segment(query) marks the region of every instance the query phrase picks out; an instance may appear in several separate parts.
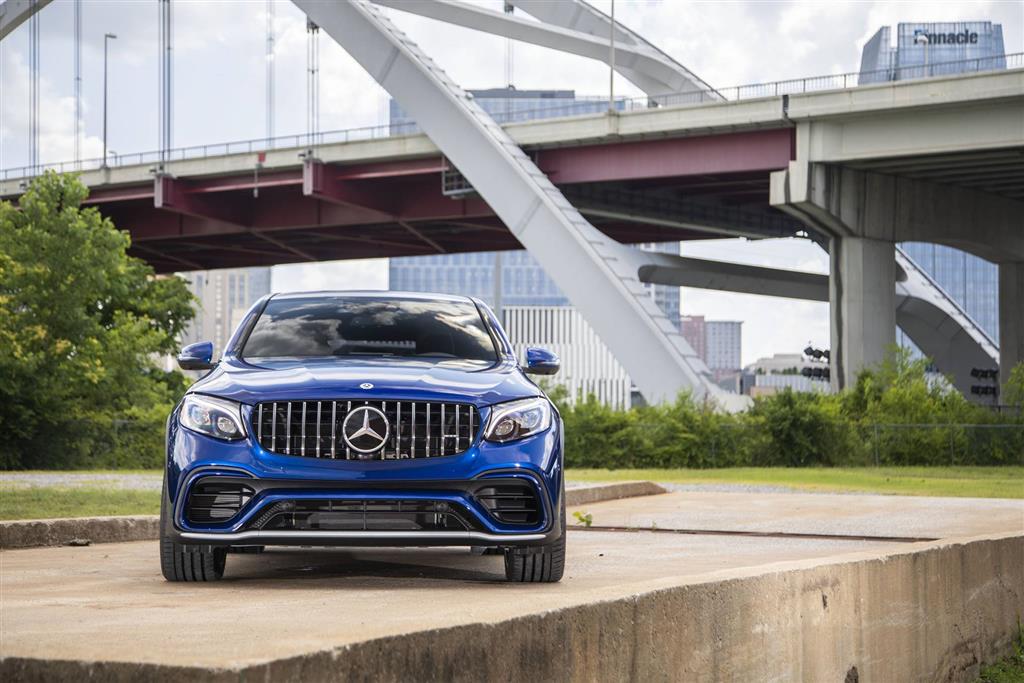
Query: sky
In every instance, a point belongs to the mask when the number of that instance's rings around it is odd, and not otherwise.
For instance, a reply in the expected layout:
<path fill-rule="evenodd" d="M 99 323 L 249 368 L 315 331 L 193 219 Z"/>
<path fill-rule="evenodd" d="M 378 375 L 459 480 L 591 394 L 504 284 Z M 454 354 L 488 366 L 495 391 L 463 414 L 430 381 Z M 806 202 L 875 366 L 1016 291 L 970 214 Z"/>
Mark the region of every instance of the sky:
<path fill-rule="evenodd" d="M 812 2 L 649 0 L 616 0 L 616 17 L 714 86 L 719 87 L 858 70 L 862 45 L 882 26 L 908 21 L 989 20 L 1003 24 L 1006 53 L 1024 52 L 1024 0 L 961 2 Z M 266 0 L 174 0 L 173 147 L 265 137 L 266 133 Z M 108 149 L 123 154 L 158 149 L 157 2 L 148 0 L 83 0 L 82 28 L 83 158 L 100 157 L 102 148 L 103 34 L 113 32 L 108 63 Z M 828 347 L 828 308 L 823 304 L 683 288 L 682 312 L 744 322 L 743 363 L 777 352 L 796 352 L 808 343 Z M 73 1 L 56 0 L 41 12 L 41 162 L 74 159 Z M 467 88 L 499 87 L 505 81 L 507 40 L 388 9 L 392 19 L 458 83 Z M 320 131 L 386 124 L 388 95 L 328 35 L 321 36 Z M 275 53 L 274 135 L 306 132 L 306 37 L 304 16 L 290 1 L 274 1 Z M 28 47 L 27 24 L 0 42 L 0 169 L 28 164 Z M 519 88 L 570 88 L 587 95 L 607 95 L 608 67 L 590 60 L 524 44 L 514 44 L 512 82 Z M 682 245 L 685 255 L 827 273 L 827 256 L 805 240 L 715 240 Z M 387 287 L 386 260 L 374 260 L 274 267 L 272 282 L 275 290 Z M 637 96 L 642 93 L 625 79 L 615 78 L 615 94 Z M 485 0 L 477 4 L 500 11 L 501 0 Z M 607 13 L 611 0 L 594 0 L 593 4 Z"/>

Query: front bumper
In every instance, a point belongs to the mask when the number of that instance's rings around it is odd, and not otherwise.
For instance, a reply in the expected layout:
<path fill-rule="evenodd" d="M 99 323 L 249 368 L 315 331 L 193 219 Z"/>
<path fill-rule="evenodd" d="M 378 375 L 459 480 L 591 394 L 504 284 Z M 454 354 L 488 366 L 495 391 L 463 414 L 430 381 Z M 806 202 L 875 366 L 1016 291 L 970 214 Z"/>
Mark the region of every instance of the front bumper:
<path fill-rule="evenodd" d="M 560 517 L 563 489 L 561 422 L 557 420 L 549 431 L 511 444 L 477 443 L 463 455 L 390 461 L 353 461 L 277 455 L 263 450 L 250 439 L 233 442 L 219 441 L 181 428 L 172 414 L 168 431 L 167 485 L 162 516 L 163 534 L 180 543 L 199 545 L 404 546 L 533 546 L 551 543 L 563 533 Z M 251 491 L 235 514 L 224 520 L 197 520 L 189 515 L 190 500 L 199 485 L 230 481 Z M 535 493 L 537 514 L 529 519 L 505 519 L 487 504 L 490 488 L 508 485 L 526 487 Z M 393 514 L 417 528 L 381 528 L 381 520 L 404 504 L 408 510 L 443 510 L 460 523 L 455 525 L 413 524 L 411 520 L 432 515 Z M 309 508 L 320 512 L 311 515 L 286 513 Z"/>

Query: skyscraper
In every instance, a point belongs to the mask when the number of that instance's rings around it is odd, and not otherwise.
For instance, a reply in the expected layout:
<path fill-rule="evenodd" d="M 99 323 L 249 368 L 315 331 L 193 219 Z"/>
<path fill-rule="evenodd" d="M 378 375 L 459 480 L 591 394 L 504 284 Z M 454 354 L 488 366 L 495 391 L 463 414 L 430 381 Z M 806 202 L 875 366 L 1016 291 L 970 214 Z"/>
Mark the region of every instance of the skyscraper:
<path fill-rule="evenodd" d="M 1006 68 L 1002 27 L 987 21 L 968 22 L 900 23 L 897 27 L 895 48 L 891 44 L 891 27 L 882 27 L 865 45 L 862 52 L 860 84 L 865 84 Z"/>
<path fill-rule="evenodd" d="M 213 341 L 216 356 L 222 353 L 232 333 L 248 309 L 256 300 L 270 292 L 270 267 L 255 267 L 242 269 L 230 269 L 188 272 L 181 275 L 189 282 L 189 288 L 198 300 L 197 314 L 182 337 L 182 345 L 203 341 Z"/>
<path fill-rule="evenodd" d="M 866 84 L 1006 68 L 1002 26 L 986 21 L 935 23 L 899 23 L 896 30 L 896 46 L 891 46 L 891 27 L 882 27 L 865 45 L 862 53 L 860 85 Z M 905 243 L 900 246 L 919 265 L 967 312 L 992 339 L 998 340 L 998 271 L 996 265 L 973 255 L 948 246 L 922 243 Z M 896 338 L 901 345 L 914 346 L 900 330 Z"/>

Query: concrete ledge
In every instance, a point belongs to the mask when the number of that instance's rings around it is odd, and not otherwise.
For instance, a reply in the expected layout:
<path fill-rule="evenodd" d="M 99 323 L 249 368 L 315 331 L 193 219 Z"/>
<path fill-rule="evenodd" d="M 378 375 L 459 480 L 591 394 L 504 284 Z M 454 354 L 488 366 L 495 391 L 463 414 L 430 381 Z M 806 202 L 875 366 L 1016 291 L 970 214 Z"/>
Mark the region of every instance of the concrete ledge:
<path fill-rule="evenodd" d="M 91 543 L 121 542 L 157 539 L 159 530 L 159 517 L 155 515 L 117 516 L 11 521 L 0 522 L 0 549 L 5 549 L 65 545 L 74 540 L 87 540 Z"/>
<path fill-rule="evenodd" d="M 661 586 L 635 595 L 501 621 L 408 633 L 241 668 L 178 667 L 137 663 L 52 661 L 10 657 L 0 660 L 0 676 L 7 680 L 41 681 L 68 677 L 118 681 L 191 679 L 224 681 L 419 680 L 612 680 L 947 681 L 951 683 L 974 680 L 981 666 L 1009 653 L 1024 606 L 1024 537 L 1009 534 L 914 545 L 896 552 L 860 551 L 832 561 L 798 561 L 699 576 L 682 585 Z"/>
<path fill-rule="evenodd" d="M 99 543 L 156 540 L 159 535 L 159 517 L 155 515 L 119 516 L 12 521 L 0 522 L 0 549 L 6 549 L 65 545 L 74 540 L 87 540 L 91 543 Z M 567 505 L 572 506 L 636 496 L 666 493 L 665 489 L 652 482 L 644 481 L 630 481 L 568 489 L 566 493 Z"/>
<path fill-rule="evenodd" d="M 603 484 L 598 484 L 566 489 L 566 505 L 570 507 L 625 498 L 660 494 L 667 493 L 666 489 L 652 481 L 628 481 Z"/>

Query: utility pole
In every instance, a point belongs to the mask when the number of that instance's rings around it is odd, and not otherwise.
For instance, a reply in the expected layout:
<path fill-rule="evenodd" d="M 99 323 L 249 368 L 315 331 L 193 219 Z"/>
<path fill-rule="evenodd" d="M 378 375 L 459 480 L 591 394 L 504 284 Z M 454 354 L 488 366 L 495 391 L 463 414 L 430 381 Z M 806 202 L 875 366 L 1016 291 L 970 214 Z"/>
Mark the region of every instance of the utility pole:
<path fill-rule="evenodd" d="M 108 52 L 109 40 L 118 38 L 115 34 L 107 33 L 104 36 L 104 56 L 103 79 L 103 149 L 102 166 L 107 167 L 108 116 Z"/>
<path fill-rule="evenodd" d="M 171 0 L 159 0 L 159 61 L 160 109 L 159 119 L 160 133 L 159 147 L 160 153 L 159 172 L 163 172 L 167 161 L 172 142 L 172 120 L 173 108 L 172 104 L 173 86 L 172 57 L 173 40 Z"/>
<path fill-rule="evenodd" d="M 274 19 L 274 0 L 266 0 L 266 133 L 266 137 L 268 141 L 274 137 L 275 121 L 275 42 Z"/>
<path fill-rule="evenodd" d="M 308 151 L 307 158 L 313 158 L 313 150 L 319 130 L 319 26 L 307 18 L 307 135 Z"/>
<path fill-rule="evenodd" d="M 40 74 L 40 38 L 39 13 L 35 12 L 29 20 L 29 49 L 30 91 L 29 95 L 30 121 L 29 165 L 35 171 L 39 163 L 39 106 Z"/>
<path fill-rule="evenodd" d="M 609 43 L 610 49 L 609 63 L 610 67 L 609 78 L 609 103 L 608 107 L 609 113 L 615 113 L 614 98 L 614 85 L 615 63 L 615 0 L 611 0 L 610 27 L 610 39 Z"/>
<path fill-rule="evenodd" d="M 82 80 L 81 68 L 82 54 L 82 7 L 81 0 L 75 0 L 74 5 L 74 93 L 75 99 L 74 122 L 74 157 L 76 168 L 80 168 L 81 156 L 81 134 L 82 122 L 81 102 L 82 94 L 81 90 Z"/>

